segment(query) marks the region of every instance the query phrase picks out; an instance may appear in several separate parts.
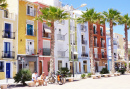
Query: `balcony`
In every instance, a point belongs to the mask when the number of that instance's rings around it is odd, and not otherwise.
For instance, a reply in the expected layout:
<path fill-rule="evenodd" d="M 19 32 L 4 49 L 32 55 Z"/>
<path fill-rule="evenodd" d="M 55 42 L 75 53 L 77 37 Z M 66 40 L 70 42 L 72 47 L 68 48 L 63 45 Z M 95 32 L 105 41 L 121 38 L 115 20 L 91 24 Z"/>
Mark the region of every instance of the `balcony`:
<path fill-rule="evenodd" d="M 93 32 L 94 34 L 98 34 L 98 31 L 94 30 Z"/>
<path fill-rule="evenodd" d="M 105 48 L 105 45 L 103 44 L 100 45 L 102 46 L 100 47 Z"/>
<path fill-rule="evenodd" d="M 45 38 L 49 38 L 50 40 L 50 34 L 48 33 L 43 33 L 42 37 Z"/>
<path fill-rule="evenodd" d="M 13 13 L 10 13 L 6 10 L 4 10 L 4 18 L 10 19 L 14 19 L 15 18 Z"/>
<path fill-rule="evenodd" d="M 81 25 L 81 31 L 83 32 L 87 31 L 87 27 L 83 25 Z"/>
<path fill-rule="evenodd" d="M 13 51 L 2 51 L 2 58 L 13 58 L 14 60 L 15 56 L 15 52 Z"/>
<path fill-rule="evenodd" d="M 36 30 L 31 29 L 27 29 L 27 35 L 30 36 L 36 36 Z"/>
<path fill-rule="evenodd" d="M 49 48 L 43 48 L 43 56 L 50 56 L 51 54 L 51 49 Z"/>
<path fill-rule="evenodd" d="M 65 57 L 65 51 L 59 51 L 57 52 L 58 56 L 59 57 Z"/>
<path fill-rule="evenodd" d="M 86 53 L 82 53 L 81 56 L 84 57 L 88 57 L 88 54 Z"/>
<path fill-rule="evenodd" d="M 85 44 L 83 45 L 87 44 L 87 40 L 82 40 L 82 44 Z"/>
<path fill-rule="evenodd" d="M 93 54 L 93 55 L 94 58 L 98 58 L 99 56 L 99 54 Z"/>
<path fill-rule="evenodd" d="M 4 29 L 3 33 L 2 38 L 15 39 L 15 32 L 5 31 Z"/>
<path fill-rule="evenodd" d="M 70 40 L 71 45 L 76 45 L 76 41 L 74 39 L 72 44 L 72 40 Z"/>
<path fill-rule="evenodd" d="M 101 58 L 107 58 L 107 55 L 102 55 L 101 53 Z"/>
<path fill-rule="evenodd" d="M 105 33 L 101 33 L 101 36 L 105 36 Z"/>
<path fill-rule="evenodd" d="M 61 40 L 64 41 L 65 39 L 65 35 L 57 34 L 57 40 Z"/>
<path fill-rule="evenodd" d="M 29 55 L 36 55 L 36 50 L 34 49 L 26 49 L 26 54 Z"/>
<path fill-rule="evenodd" d="M 99 47 L 99 44 L 95 43 L 94 42 L 94 47 Z"/>

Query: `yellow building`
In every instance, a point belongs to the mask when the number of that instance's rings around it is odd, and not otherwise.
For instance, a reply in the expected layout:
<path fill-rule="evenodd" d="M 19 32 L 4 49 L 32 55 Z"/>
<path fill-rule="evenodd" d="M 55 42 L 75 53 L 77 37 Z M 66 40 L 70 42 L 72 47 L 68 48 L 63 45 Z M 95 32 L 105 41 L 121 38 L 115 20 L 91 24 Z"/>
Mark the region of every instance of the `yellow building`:
<path fill-rule="evenodd" d="M 38 5 L 34 3 L 26 1 L 27 0 L 19 0 L 19 8 L 18 12 L 19 10 L 18 25 L 19 23 L 18 28 L 18 56 L 17 54 L 18 58 L 18 70 L 23 69 L 21 68 L 26 68 L 31 70 L 31 72 L 37 71 L 37 59 L 38 61 L 37 54 L 37 45 L 38 43 L 37 38 L 38 40 L 37 35 L 37 21 L 35 21 L 35 19 L 37 15 L 37 9 Z M 23 60 L 25 61 L 22 61 Z"/>
<path fill-rule="evenodd" d="M 18 49 L 17 58 L 18 62 L 17 67 L 18 71 L 23 68 L 26 68 L 31 70 L 31 72 L 37 71 L 38 67 L 37 69 L 37 63 L 38 65 L 37 60 L 38 60 L 37 55 L 38 52 L 37 51 L 38 49 L 37 48 L 38 40 L 37 35 L 38 37 L 37 32 L 37 28 L 38 30 L 37 22 L 39 21 L 35 21 L 35 19 L 37 15 L 37 11 L 38 5 L 32 2 L 30 2 L 26 0 L 7 0 L 8 6 L 9 7 L 7 7 L 9 11 L 16 14 L 17 16 L 18 14 L 18 41 L 17 39 L 18 44 L 16 45 L 18 45 Z"/>
<path fill-rule="evenodd" d="M 0 79 L 11 78 L 13 78 L 17 72 L 17 16 L 13 13 L 11 13 L 7 10 L 0 10 L 0 43 L 1 41 L 0 46 Z"/>
<path fill-rule="evenodd" d="M 124 59 L 124 49 L 123 45 L 124 47 L 124 42 L 123 35 L 116 33 L 115 32 L 113 36 L 115 36 L 113 37 L 117 39 L 117 46 L 118 44 L 117 49 L 117 53 L 118 61 L 120 59 Z"/>

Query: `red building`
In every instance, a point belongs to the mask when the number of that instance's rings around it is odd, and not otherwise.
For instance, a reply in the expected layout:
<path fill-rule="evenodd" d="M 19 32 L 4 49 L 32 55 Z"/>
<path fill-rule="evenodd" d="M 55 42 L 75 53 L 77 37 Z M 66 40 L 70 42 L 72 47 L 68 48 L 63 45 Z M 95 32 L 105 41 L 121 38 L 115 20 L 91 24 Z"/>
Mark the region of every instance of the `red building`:
<path fill-rule="evenodd" d="M 98 72 L 102 70 L 102 68 L 107 67 L 107 56 L 106 41 L 106 26 L 105 25 L 101 25 L 97 23 L 95 24 L 93 24 L 93 39 L 90 39 L 90 35 L 89 37 L 89 47 L 90 45 L 90 41 L 93 41 L 93 56 L 94 60 L 95 72 Z M 89 22 L 88 25 L 89 27 Z M 90 30 L 89 33 L 90 34 Z"/>
<path fill-rule="evenodd" d="M 43 72 L 45 72 L 46 75 L 48 75 L 50 66 L 50 59 L 51 49 L 50 51 L 51 43 L 50 45 L 51 41 L 50 43 L 51 39 L 50 40 L 51 36 L 50 37 L 51 32 L 50 27 L 47 26 L 46 21 L 40 22 L 42 21 L 38 21 L 38 51 L 39 55 L 38 60 L 38 69 L 39 71 L 38 72 L 40 76 L 42 73 Z M 41 3 L 37 2 L 34 3 L 37 3 L 39 5 L 38 10 L 38 15 L 40 15 L 41 14 L 40 9 L 42 8 L 49 7 Z"/>

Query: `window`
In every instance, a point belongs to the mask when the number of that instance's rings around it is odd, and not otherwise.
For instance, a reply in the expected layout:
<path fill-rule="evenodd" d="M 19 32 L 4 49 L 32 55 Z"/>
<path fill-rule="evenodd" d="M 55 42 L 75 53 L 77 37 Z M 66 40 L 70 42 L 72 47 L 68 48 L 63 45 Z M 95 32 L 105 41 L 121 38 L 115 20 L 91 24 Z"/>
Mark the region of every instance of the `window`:
<path fill-rule="evenodd" d="M 100 27 L 100 33 L 102 37 L 103 35 L 103 29 L 104 28 Z"/>
<path fill-rule="evenodd" d="M 27 15 L 34 16 L 36 15 L 36 10 L 33 6 L 29 5 L 27 5 Z"/>
<path fill-rule="evenodd" d="M 93 28 L 94 32 L 93 30 L 94 34 L 97 34 L 96 27 L 97 26 L 93 25 Z"/>
<path fill-rule="evenodd" d="M 58 61 L 58 70 L 61 70 L 62 66 L 62 61 Z"/>
<path fill-rule="evenodd" d="M 0 72 L 4 72 L 4 62 L 0 62 Z"/>
<path fill-rule="evenodd" d="M 50 41 L 46 40 L 43 40 L 43 48 L 50 48 Z"/>
<path fill-rule="evenodd" d="M 42 33 L 42 37 L 50 38 L 51 37 L 50 35 L 51 31 L 49 26 L 48 28 L 48 25 L 45 23 L 43 23 L 43 28 Z"/>
<path fill-rule="evenodd" d="M 27 24 L 27 35 L 35 36 L 34 35 L 33 25 L 29 24 Z"/>

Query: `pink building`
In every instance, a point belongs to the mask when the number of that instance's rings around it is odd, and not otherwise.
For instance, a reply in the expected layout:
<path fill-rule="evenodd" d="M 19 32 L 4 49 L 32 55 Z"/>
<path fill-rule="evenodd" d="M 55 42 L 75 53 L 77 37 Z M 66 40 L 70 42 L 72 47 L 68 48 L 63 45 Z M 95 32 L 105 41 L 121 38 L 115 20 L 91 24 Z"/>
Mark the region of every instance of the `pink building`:
<path fill-rule="evenodd" d="M 38 67 L 39 65 L 38 69 L 39 67 L 38 72 L 40 76 L 42 73 L 43 72 L 45 72 L 46 75 L 48 75 L 50 66 L 50 52 L 51 54 L 50 45 L 51 47 L 50 40 L 50 36 L 51 38 L 50 33 L 51 33 L 50 26 L 49 28 L 46 24 L 46 21 L 40 22 L 42 21 L 38 21 L 38 52 L 39 54 Z M 39 11 L 40 9 L 41 8 L 47 7 L 47 6 L 41 3 L 37 2 L 34 2 L 38 4 L 39 4 L 38 11 L 38 15 L 39 15 L 42 13 Z"/>

